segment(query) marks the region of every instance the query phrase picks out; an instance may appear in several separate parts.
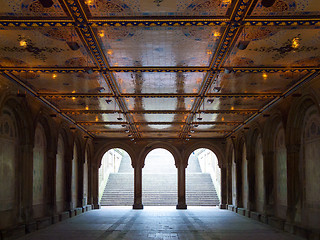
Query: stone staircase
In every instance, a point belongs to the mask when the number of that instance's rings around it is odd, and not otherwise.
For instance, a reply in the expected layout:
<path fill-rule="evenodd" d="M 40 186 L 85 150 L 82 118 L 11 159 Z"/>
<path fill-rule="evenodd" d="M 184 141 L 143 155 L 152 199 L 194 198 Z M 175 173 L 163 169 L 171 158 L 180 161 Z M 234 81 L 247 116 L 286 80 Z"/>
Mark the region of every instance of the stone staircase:
<path fill-rule="evenodd" d="M 156 163 L 153 167 L 147 164 L 143 170 L 142 197 L 143 206 L 173 206 L 177 204 L 177 169 L 171 164 L 162 159 L 161 163 L 163 167 L 159 167 L 160 163 Z M 197 159 L 195 156 L 191 156 L 186 173 L 186 201 L 188 206 L 212 206 L 219 205 L 219 200 L 215 189 L 211 179 L 210 174 L 202 173 Z M 129 206 L 133 205 L 134 193 L 134 184 L 133 169 L 131 166 L 130 158 L 124 157 L 120 165 L 119 172 L 110 174 L 109 179 L 104 191 L 100 204 L 103 206 Z M 159 169 L 167 173 L 155 173 Z"/>

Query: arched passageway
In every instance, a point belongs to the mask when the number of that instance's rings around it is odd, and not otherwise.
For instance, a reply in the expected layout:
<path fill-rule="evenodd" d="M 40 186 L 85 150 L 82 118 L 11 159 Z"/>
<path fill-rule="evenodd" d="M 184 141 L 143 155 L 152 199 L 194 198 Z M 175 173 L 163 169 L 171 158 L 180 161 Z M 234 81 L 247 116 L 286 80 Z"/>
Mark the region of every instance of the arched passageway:
<path fill-rule="evenodd" d="M 107 151 L 103 156 L 101 161 L 101 165 L 99 169 L 99 201 L 102 206 L 133 206 L 133 194 L 134 188 L 133 169 L 131 163 L 131 158 L 127 152 L 119 148 L 114 148 Z"/>
<path fill-rule="evenodd" d="M 161 148 L 157 148 L 148 153 L 145 160 L 145 165 L 142 171 L 143 174 L 142 179 L 142 199 L 143 205 L 148 206 L 148 205 L 159 206 L 161 205 L 174 206 L 177 204 L 177 171 L 175 165 L 175 160 L 172 154 L 167 150 Z"/>
<path fill-rule="evenodd" d="M 215 153 L 208 149 L 204 148 L 201 148 L 194 151 L 189 157 L 188 162 L 188 166 L 186 172 L 186 201 L 187 205 L 208 206 L 219 206 L 221 199 L 221 172 L 218 163 L 218 159 Z"/>

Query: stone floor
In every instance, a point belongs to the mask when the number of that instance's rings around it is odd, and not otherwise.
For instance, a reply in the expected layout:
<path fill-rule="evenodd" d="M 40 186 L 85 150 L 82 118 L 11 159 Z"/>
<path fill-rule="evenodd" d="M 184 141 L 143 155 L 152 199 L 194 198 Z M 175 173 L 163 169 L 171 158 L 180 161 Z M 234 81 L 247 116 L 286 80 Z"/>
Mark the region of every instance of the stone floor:
<path fill-rule="evenodd" d="M 200 240 L 204 239 L 225 240 L 260 240 L 265 239 L 269 240 L 302 239 L 293 235 L 282 232 L 262 223 L 250 219 L 227 210 L 221 210 L 216 207 L 188 207 L 188 210 L 177 210 L 173 207 L 147 207 L 143 210 L 132 210 L 131 207 L 104 207 L 100 210 L 94 210 L 75 217 L 30 234 L 20 239 L 52 240 L 51 239 L 85 240 L 94 239 L 100 240 L 109 239 L 128 239 L 132 240 L 157 239 L 181 239 L 185 240 L 189 239 Z"/>

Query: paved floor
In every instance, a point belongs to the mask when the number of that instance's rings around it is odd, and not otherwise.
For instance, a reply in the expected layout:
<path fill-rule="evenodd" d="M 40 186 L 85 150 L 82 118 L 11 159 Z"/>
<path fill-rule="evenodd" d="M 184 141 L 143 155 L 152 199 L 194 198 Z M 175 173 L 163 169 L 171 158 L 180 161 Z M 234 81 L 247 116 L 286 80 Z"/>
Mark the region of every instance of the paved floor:
<path fill-rule="evenodd" d="M 252 239 L 257 240 L 261 240 L 265 239 L 270 240 L 289 240 L 302 239 L 275 229 L 269 226 L 242 216 L 227 210 L 221 210 L 215 207 L 188 207 L 188 210 L 177 210 L 173 207 L 147 207 L 143 210 L 132 210 L 131 207 L 105 207 L 100 210 L 94 210 L 51 226 L 45 229 L 30 234 L 20 239 L 34 239 L 39 240 L 43 239 L 48 240 L 54 239 L 81 240 L 98 239 L 96 240 L 113 239 L 128 239 L 132 240 L 157 239 L 169 240 L 170 239 L 179 239 L 186 240 L 190 239 L 197 240 L 211 239 L 218 240 L 248 240 Z"/>

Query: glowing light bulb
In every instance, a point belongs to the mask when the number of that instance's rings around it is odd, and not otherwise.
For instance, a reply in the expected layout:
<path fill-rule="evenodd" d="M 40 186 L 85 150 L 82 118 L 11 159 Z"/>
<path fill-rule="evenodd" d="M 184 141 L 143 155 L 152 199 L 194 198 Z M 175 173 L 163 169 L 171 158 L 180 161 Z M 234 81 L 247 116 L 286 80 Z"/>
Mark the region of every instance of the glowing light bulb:
<path fill-rule="evenodd" d="M 215 37 L 220 37 L 221 36 L 220 32 L 214 32 L 213 35 Z"/>
<path fill-rule="evenodd" d="M 105 36 L 105 32 L 104 31 L 100 31 L 99 35 L 101 38 Z"/>
<path fill-rule="evenodd" d="M 27 42 L 25 40 L 21 40 L 19 43 L 21 47 L 27 47 Z"/>
<path fill-rule="evenodd" d="M 267 73 L 265 72 L 263 72 L 262 76 L 265 81 L 268 77 Z"/>
<path fill-rule="evenodd" d="M 86 0 L 85 3 L 85 4 L 89 5 L 93 5 L 94 1 L 92 0 Z"/>
<path fill-rule="evenodd" d="M 234 106 L 231 106 L 231 110 L 234 110 Z"/>
<path fill-rule="evenodd" d="M 76 98 L 77 97 L 72 97 L 72 100 L 75 100 Z M 72 90 L 72 93 L 76 93 L 75 89 L 73 92 Z"/>
<path fill-rule="evenodd" d="M 221 121 L 224 121 L 224 117 L 223 118 L 222 116 Z"/>
<path fill-rule="evenodd" d="M 292 39 L 292 48 L 297 49 L 300 45 L 300 38 L 298 37 L 296 37 Z"/>
<path fill-rule="evenodd" d="M 89 110 L 89 106 L 87 105 L 85 108 L 85 110 Z"/>
<path fill-rule="evenodd" d="M 99 119 L 97 115 L 95 119 L 96 122 L 100 120 Z"/>
<path fill-rule="evenodd" d="M 54 79 L 58 78 L 57 77 L 57 74 L 53 74 L 52 77 Z"/>

